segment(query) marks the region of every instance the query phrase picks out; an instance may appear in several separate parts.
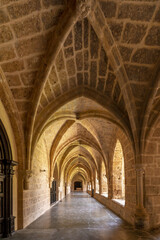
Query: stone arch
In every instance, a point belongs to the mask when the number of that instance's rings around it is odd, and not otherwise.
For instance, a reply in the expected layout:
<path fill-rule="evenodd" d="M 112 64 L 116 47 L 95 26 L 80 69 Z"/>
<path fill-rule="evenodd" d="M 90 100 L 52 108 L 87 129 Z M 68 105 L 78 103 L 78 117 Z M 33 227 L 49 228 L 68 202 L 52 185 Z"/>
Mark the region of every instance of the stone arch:
<path fill-rule="evenodd" d="M 122 147 L 120 142 L 117 139 L 115 149 L 114 148 L 113 164 L 113 198 L 116 199 L 125 199 L 125 184 L 124 167 L 124 159 Z"/>
<path fill-rule="evenodd" d="M 35 137 L 33 137 L 33 140 L 36 141 L 36 132 L 40 132 L 41 127 L 44 126 L 46 119 L 49 119 L 54 112 L 61 106 L 70 101 L 81 96 L 84 96 L 95 101 L 95 91 L 94 91 L 91 89 L 80 87 L 74 91 L 66 93 L 63 97 L 61 97 L 48 106 L 46 110 L 45 108 L 45 120 L 44 117 L 44 113 L 42 112 L 39 117 L 37 121 L 37 125 L 35 131 Z M 123 115 L 115 105 L 111 102 L 111 100 L 105 97 L 106 99 L 106 101 L 104 101 L 104 97 L 103 97 L 99 94 L 96 93 L 96 102 L 97 102 L 101 105 L 106 108 L 111 115 L 109 115 L 108 119 L 119 126 L 125 131 L 127 135 L 129 135 L 132 140 L 132 134 L 129 127 L 128 126 L 129 124 L 124 120 L 124 116 Z M 32 143 L 33 147 L 35 143 L 33 141 Z"/>

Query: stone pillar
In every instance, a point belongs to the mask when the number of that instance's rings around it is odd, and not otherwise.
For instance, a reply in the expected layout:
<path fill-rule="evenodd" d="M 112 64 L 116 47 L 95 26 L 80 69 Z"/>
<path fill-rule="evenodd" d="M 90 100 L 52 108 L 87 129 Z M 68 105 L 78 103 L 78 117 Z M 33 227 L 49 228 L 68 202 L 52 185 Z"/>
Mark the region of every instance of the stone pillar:
<path fill-rule="evenodd" d="M 62 188 L 60 187 L 58 187 L 58 199 L 59 201 L 62 200 Z"/>
<path fill-rule="evenodd" d="M 102 164 L 101 164 L 99 176 L 99 193 L 101 196 L 102 192 Z"/>
<path fill-rule="evenodd" d="M 148 216 L 144 207 L 144 169 L 142 167 L 138 167 L 137 169 L 136 167 L 136 181 L 137 199 L 135 215 L 135 227 L 138 228 L 142 229 L 143 228 L 147 228 L 148 224 Z"/>
<path fill-rule="evenodd" d="M 24 190 L 29 190 L 30 188 L 30 179 L 32 176 L 32 171 L 30 170 L 26 170 L 25 172 L 24 185 Z"/>
<path fill-rule="evenodd" d="M 67 194 L 71 193 L 70 192 L 70 185 L 67 185 L 66 195 Z"/>
<path fill-rule="evenodd" d="M 13 179 L 14 172 L 13 167 L 17 165 L 17 162 L 16 162 L 12 160 L 5 160 L 4 163 L 5 182 L 5 200 L 4 204 L 5 208 L 4 217 L 4 222 L 3 227 L 4 229 L 3 233 L 3 237 L 9 237 L 14 231 L 14 221 L 15 217 L 13 215 Z"/>

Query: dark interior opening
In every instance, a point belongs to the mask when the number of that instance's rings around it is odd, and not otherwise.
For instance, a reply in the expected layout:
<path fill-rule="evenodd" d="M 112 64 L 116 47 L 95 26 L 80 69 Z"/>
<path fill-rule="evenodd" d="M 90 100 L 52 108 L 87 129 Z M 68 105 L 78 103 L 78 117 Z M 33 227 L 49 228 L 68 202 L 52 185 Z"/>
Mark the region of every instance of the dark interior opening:
<path fill-rule="evenodd" d="M 82 183 L 83 182 L 78 181 L 74 182 L 74 190 L 82 190 Z"/>

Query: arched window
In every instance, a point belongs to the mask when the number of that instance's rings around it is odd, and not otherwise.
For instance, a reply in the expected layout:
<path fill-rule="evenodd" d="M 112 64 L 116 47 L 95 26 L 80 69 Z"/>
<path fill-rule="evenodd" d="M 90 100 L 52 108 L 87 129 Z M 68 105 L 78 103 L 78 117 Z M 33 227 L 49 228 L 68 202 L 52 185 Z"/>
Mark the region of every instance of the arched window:
<path fill-rule="evenodd" d="M 99 193 L 99 181 L 97 171 L 96 174 L 96 193 Z"/>
<path fill-rule="evenodd" d="M 101 180 L 101 187 L 102 191 L 101 189 L 102 196 L 103 195 L 107 197 L 108 197 L 108 183 L 106 174 L 106 170 L 104 162 L 102 162 L 102 171 L 101 175 L 102 173 Z"/>
<path fill-rule="evenodd" d="M 124 163 L 124 159 L 123 152 L 121 144 L 119 140 L 117 140 L 114 152 L 113 161 L 113 199 L 117 199 L 121 200 L 120 203 L 124 204 L 125 196 L 125 180 Z"/>

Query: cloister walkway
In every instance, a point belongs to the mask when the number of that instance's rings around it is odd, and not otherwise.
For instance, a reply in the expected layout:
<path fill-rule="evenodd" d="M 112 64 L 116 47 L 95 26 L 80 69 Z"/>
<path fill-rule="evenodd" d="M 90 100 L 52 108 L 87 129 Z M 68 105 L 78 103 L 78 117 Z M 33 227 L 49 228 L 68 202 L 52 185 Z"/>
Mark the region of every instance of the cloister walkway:
<path fill-rule="evenodd" d="M 62 240 L 60 239 L 69 240 L 138 240 L 143 239 L 147 240 L 152 239 L 160 239 L 160 234 L 154 235 L 150 233 L 133 230 L 131 226 L 125 222 L 112 212 L 99 203 L 93 198 L 92 198 L 86 193 L 82 193 L 73 193 L 67 196 L 64 200 L 53 207 L 31 224 L 25 229 L 18 231 L 9 239 L 18 240 Z"/>

